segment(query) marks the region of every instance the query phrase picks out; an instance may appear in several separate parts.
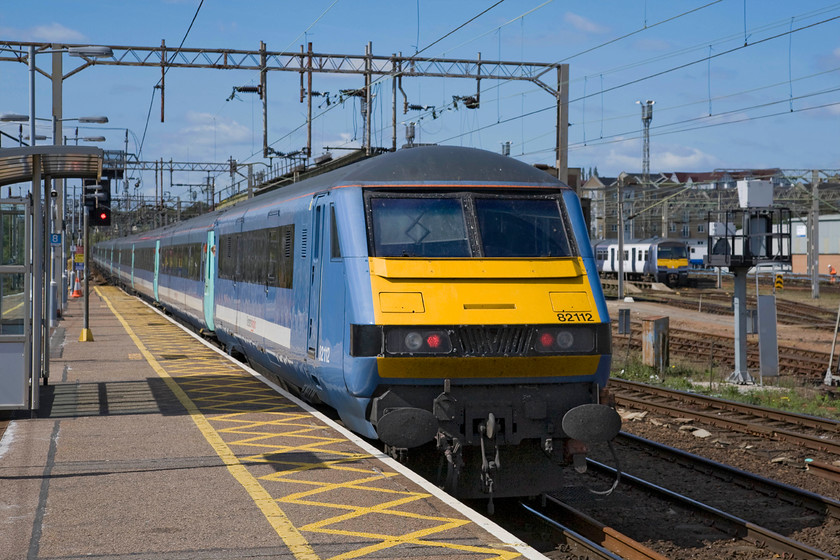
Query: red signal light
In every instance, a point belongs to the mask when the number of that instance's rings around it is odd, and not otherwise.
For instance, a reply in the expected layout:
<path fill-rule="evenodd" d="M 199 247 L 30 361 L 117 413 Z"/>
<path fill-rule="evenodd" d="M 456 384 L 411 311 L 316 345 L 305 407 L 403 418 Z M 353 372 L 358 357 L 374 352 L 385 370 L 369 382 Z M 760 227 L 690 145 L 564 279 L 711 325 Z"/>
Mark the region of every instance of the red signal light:
<path fill-rule="evenodd" d="M 101 220 L 105 220 L 107 218 L 107 214 L 103 212 L 99 216 Z"/>

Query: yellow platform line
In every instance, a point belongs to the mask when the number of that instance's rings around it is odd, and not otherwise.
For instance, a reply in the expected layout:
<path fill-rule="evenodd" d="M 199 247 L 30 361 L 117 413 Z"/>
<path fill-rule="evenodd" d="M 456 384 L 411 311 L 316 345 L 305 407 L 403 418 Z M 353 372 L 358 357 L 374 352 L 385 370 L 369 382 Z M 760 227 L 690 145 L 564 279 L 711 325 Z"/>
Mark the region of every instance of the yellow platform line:
<path fill-rule="evenodd" d="M 240 461 L 185 392 L 160 364 L 139 338 L 134 331 L 100 288 L 95 287 L 97 294 L 103 299 L 152 368 L 164 381 L 188 412 L 202 434 L 223 461 L 232 475 L 246 490 L 279 536 L 297 559 L 304 560 L 320 560 L 307 541 L 294 526 L 275 500 L 261 485 Z"/>
<path fill-rule="evenodd" d="M 373 484 L 398 474 L 381 472 L 376 476 L 370 477 L 370 470 L 345 464 L 371 455 L 330 450 L 329 445 L 343 440 L 319 436 L 311 433 L 324 427 L 301 422 L 305 416 L 284 409 L 292 406 L 281 406 L 258 391 L 249 390 L 248 383 L 236 381 L 240 374 L 207 368 L 210 379 L 203 378 L 185 362 L 166 361 L 167 368 L 161 377 L 176 387 L 192 405 L 191 414 L 198 425 L 198 416 L 229 455 L 230 461 L 245 470 L 245 463 L 267 463 L 286 467 L 281 471 L 258 477 L 259 481 L 304 485 L 308 489 L 273 498 L 278 510 L 282 503 L 343 510 L 343 513 L 297 528 L 291 527 L 304 543 L 302 532 L 342 535 L 378 541 L 335 556 L 331 560 L 350 559 L 372 554 L 381 556 L 386 549 L 404 546 L 436 548 L 463 552 L 489 560 L 502 560 L 522 556 L 518 551 L 500 549 L 495 545 L 482 544 L 476 545 L 438 540 L 446 532 L 470 523 L 467 519 L 441 517 L 401 511 L 397 507 L 425 498 L 428 494 L 378 487 Z M 435 525 L 401 535 L 380 534 L 375 532 L 344 530 L 335 525 L 369 515 L 388 515 L 425 521 Z M 386 493 L 399 498 L 368 507 L 311 500 L 316 495 L 325 496 L 334 490 L 342 490 Z M 153 365 L 163 369 L 154 356 L 165 358 L 167 354 L 183 354 L 188 352 L 185 344 L 179 344 L 169 332 L 148 336 L 147 346 L 132 337 Z M 316 468 L 327 468 L 355 475 L 352 479 L 342 483 L 297 479 L 297 475 Z M 283 453 L 300 450 L 337 455 L 335 459 L 309 463 L 284 460 Z M 232 449 L 249 448 L 269 451 L 237 459 Z M 299 444 L 271 443 L 272 439 L 289 437 L 299 440 Z M 286 433 L 261 431 L 260 426 L 289 429 Z M 248 484 L 260 484 L 247 470 Z M 213 411 L 218 414 L 211 418 L 203 417 L 202 411 Z M 242 438 L 225 442 L 221 438 L 225 435 Z M 260 487 L 263 498 L 271 495 L 266 488 Z M 226 427 L 213 426 L 211 422 L 227 423 Z M 308 543 L 304 553 L 315 554 Z M 125 326 L 125 322 L 108 302 L 111 308 Z M 256 407 L 241 411 L 244 404 Z M 264 421 L 255 420 L 253 416 L 264 417 Z M 228 378 L 214 380 L 213 375 Z M 401 556 L 399 548 L 392 552 Z M 284 522 L 293 525 L 287 516 Z"/>

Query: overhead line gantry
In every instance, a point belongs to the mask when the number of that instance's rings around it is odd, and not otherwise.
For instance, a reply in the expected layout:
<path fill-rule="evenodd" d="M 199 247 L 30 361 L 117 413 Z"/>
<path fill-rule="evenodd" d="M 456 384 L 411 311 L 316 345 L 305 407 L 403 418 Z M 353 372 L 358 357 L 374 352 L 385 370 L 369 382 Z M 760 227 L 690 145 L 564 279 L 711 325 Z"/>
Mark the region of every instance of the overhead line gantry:
<path fill-rule="evenodd" d="M 363 91 L 367 107 L 371 107 L 371 87 L 375 76 L 392 79 L 392 150 L 397 148 L 397 92 L 403 77 L 431 77 L 476 79 L 477 87 L 474 106 L 478 107 L 481 80 L 524 81 L 533 83 L 554 97 L 556 102 L 555 164 L 559 178 L 565 182 L 568 174 L 568 97 L 569 64 L 490 60 L 475 59 L 431 58 L 392 54 L 388 56 L 372 54 L 372 43 L 367 43 L 364 55 L 318 53 L 312 50 L 312 42 L 298 52 L 269 51 L 262 40 L 258 50 L 198 48 L 169 48 L 162 40 L 161 47 L 110 46 L 112 57 L 81 57 L 81 64 L 62 77 L 66 78 L 87 67 L 95 65 L 116 66 L 159 67 L 162 72 L 158 87 L 161 92 L 161 122 L 164 122 L 165 92 L 165 75 L 168 68 L 199 68 L 258 71 L 260 75 L 259 95 L 263 103 L 263 157 L 269 157 L 271 149 L 267 137 L 267 73 L 271 71 L 298 72 L 301 78 L 301 101 L 307 97 L 307 156 L 311 156 L 312 74 L 320 73 L 363 75 L 365 80 Z M 32 46 L 38 51 L 81 45 L 0 41 L 0 61 L 28 62 L 27 49 Z M 364 148 L 368 154 L 371 150 L 371 111 L 367 110 L 365 121 Z M 48 73 L 37 69 L 40 73 L 52 78 Z M 551 78 L 553 72 L 557 82 Z"/>

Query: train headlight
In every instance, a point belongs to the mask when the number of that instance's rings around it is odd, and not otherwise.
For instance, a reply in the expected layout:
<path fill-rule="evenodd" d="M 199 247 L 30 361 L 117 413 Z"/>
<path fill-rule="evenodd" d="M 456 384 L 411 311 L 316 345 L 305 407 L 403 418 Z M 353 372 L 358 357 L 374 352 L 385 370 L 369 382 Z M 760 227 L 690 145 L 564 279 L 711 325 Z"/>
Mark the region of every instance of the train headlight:
<path fill-rule="evenodd" d="M 594 351 L 596 342 L 595 331 L 590 327 L 585 326 L 581 327 L 545 327 L 537 329 L 536 341 L 534 345 L 534 351 L 541 353 L 589 353 Z"/>
<path fill-rule="evenodd" d="M 424 343 L 423 336 L 418 332 L 410 332 L 405 335 L 404 342 L 405 348 L 411 352 L 416 352 L 422 348 Z"/>
<path fill-rule="evenodd" d="M 449 332 L 438 329 L 406 328 L 398 328 L 387 331 L 385 339 L 385 350 L 387 354 L 449 354 L 452 350 L 452 344 Z"/>
<path fill-rule="evenodd" d="M 558 347 L 562 350 L 568 350 L 574 346 L 575 340 L 575 336 L 570 332 L 566 330 L 563 330 L 558 332 L 555 338 Z"/>

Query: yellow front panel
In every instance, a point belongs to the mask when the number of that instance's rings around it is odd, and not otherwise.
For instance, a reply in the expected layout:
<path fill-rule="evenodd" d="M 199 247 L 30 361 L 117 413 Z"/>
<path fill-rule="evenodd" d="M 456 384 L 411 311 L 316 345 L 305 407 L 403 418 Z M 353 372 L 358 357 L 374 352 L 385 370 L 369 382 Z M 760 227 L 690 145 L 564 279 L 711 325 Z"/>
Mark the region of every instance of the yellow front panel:
<path fill-rule="evenodd" d="M 577 258 L 553 259 L 444 259 L 392 258 L 370 257 L 370 270 L 373 275 L 390 278 L 473 278 L 478 277 L 486 279 L 519 277 L 526 278 L 569 278 L 578 277 L 584 273 L 582 261 Z"/>
<path fill-rule="evenodd" d="M 562 322 L 601 322 L 581 258 L 530 260 L 526 259 L 512 260 L 449 259 L 445 260 L 370 258 L 370 264 L 375 322 L 382 325 L 451 325 L 546 324 L 559 323 L 558 312 L 576 312 L 573 318 L 564 317 Z M 412 304 L 406 294 L 420 294 L 419 303 Z"/>
<path fill-rule="evenodd" d="M 601 356 L 593 355 L 585 356 L 545 356 L 523 357 L 468 357 L 464 358 L 444 357 L 390 358 L 377 358 L 378 372 L 381 378 L 439 379 L 516 378 L 595 375 Z"/>
<path fill-rule="evenodd" d="M 549 292 L 552 306 L 552 310 L 556 312 L 565 311 L 573 312 L 586 311 L 590 311 L 592 308 L 590 300 L 591 300 L 590 294 L 586 292 Z"/>
<path fill-rule="evenodd" d="M 688 267 L 688 259 L 659 259 L 657 263 L 659 267 L 666 267 L 669 269 L 676 269 L 680 267 Z"/>
<path fill-rule="evenodd" d="M 380 306 L 383 313 L 423 313 L 425 310 L 423 302 L 422 294 L 418 292 L 380 292 L 379 296 Z"/>

